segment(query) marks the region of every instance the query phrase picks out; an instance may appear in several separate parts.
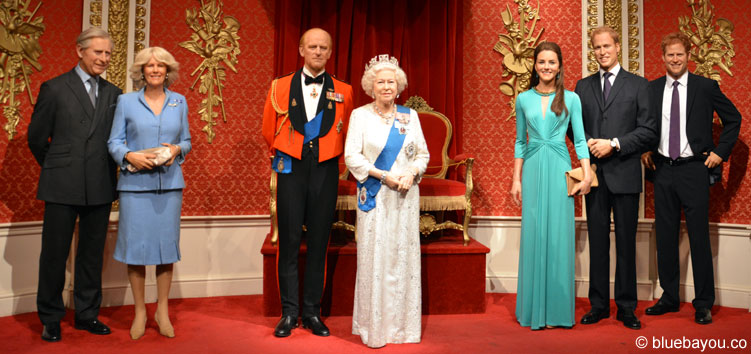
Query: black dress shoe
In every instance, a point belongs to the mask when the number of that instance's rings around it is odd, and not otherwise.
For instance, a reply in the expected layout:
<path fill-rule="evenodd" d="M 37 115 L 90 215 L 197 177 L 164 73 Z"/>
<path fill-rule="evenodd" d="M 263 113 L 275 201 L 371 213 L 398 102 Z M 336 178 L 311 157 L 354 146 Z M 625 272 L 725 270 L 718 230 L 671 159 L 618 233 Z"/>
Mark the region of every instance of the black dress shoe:
<path fill-rule="evenodd" d="M 679 312 L 679 306 L 675 306 L 669 305 L 661 300 L 660 300 L 654 305 L 646 309 L 645 312 L 648 315 L 661 315 L 670 312 Z"/>
<path fill-rule="evenodd" d="M 59 322 L 53 322 L 43 326 L 43 331 L 41 337 L 44 340 L 50 342 L 57 342 L 61 340 L 61 328 Z"/>
<path fill-rule="evenodd" d="M 697 309 L 695 315 L 695 319 L 696 323 L 701 324 L 708 324 L 712 323 L 712 318 L 710 309 L 704 308 L 699 308 L 701 309 Z"/>
<path fill-rule="evenodd" d="M 304 328 L 311 329 L 313 334 L 319 336 L 329 336 L 330 332 L 329 330 L 318 316 L 312 316 L 314 317 L 303 318 L 302 323 Z"/>
<path fill-rule="evenodd" d="M 291 330 L 298 327 L 297 316 L 282 316 L 275 328 L 274 333 L 275 337 L 286 337 L 291 335 Z"/>
<path fill-rule="evenodd" d="M 603 310 L 593 310 L 595 309 L 591 310 L 587 313 L 581 318 L 581 324 L 592 324 L 596 323 L 605 318 L 611 317 L 609 311 Z"/>
<path fill-rule="evenodd" d="M 75 329 L 81 330 L 85 330 L 93 334 L 102 335 L 107 335 L 111 333 L 111 331 L 109 327 L 96 319 L 91 320 L 75 320 Z"/>
<path fill-rule="evenodd" d="M 628 328 L 638 330 L 636 329 L 641 329 L 641 324 L 639 320 L 635 315 L 633 311 L 618 311 L 616 319 L 623 322 L 624 326 Z"/>

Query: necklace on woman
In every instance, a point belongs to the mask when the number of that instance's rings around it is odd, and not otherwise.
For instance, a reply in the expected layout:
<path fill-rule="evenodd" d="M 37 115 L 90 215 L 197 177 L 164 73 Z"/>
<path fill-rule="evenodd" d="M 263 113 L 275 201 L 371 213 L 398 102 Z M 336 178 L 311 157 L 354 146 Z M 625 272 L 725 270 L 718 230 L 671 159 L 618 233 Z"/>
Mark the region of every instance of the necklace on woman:
<path fill-rule="evenodd" d="M 534 91 L 540 95 L 545 96 L 549 96 L 555 93 L 555 89 L 554 89 L 550 91 L 542 91 L 537 88 L 538 87 L 533 87 Z"/>
<path fill-rule="evenodd" d="M 375 110 L 377 114 L 381 117 L 382 121 L 387 124 L 391 122 L 391 120 L 394 116 L 394 113 L 393 108 L 388 114 L 384 114 L 379 108 L 377 104 L 373 103 L 374 110 Z"/>

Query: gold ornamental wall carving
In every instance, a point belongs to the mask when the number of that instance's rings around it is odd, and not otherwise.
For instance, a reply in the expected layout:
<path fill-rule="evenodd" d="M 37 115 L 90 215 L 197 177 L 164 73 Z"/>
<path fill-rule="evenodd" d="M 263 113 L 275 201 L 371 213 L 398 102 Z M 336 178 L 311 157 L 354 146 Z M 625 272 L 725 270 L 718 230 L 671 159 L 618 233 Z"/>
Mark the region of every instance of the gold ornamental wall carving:
<path fill-rule="evenodd" d="M 17 96 L 26 91 L 32 106 L 35 102 L 30 86 L 30 76 L 35 68 L 39 72 L 42 68 L 38 61 L 42 51 L 38 41 L 39 37 L 44 33 L 45 29 L 42 16 L 35 16 L 43 2 L 39 2 L 32 8 L 31 0 L 24 1 L 0 1 L 0 8 L 0 64 L 2 68 L 0 75 L 0 102 L 3 106 L 3 116 L 7 119 L 3 127 L 9 140 L 12 140 L 16 133 L 16 128 L 21 118 L 19 113 L 20 101 Z"/>
<path fill-rule="evenodd" d="M 146 0 L 136 0 L 135 9 L 134 37 L 134 53 L 138 53 L 138 52 L 146 47 L 146 35 L 145 31 L 147 26 L 147 21 L 146 17 L 147 13 Z"/>
<path fill-rule="evenodd" d="M 110 64 L 107 71 L 107 80 L 120 88 L 124 91 L 126 90 L 127 70 L 128 36 L 129 0 L 109 0 L 108 23 L 108 31 L 112 40 L 114 45 L 110 59 Z"/>
<path fill-rule="evenodd" d="M 225 16 L 223 12 L 223 4 L 221 0 L 200 1 L 201 5 L 200 9 L 186 9 L 186 23 L 193 32 L 189 40 L 179 43 L 180 46 L 204 59 L 191 74 L 191 77 L 198 75 L 189 89 L 193 90 L 200 79 L 199 92 L 206 97 L 201 101 L 198 112 L 202 119 L 207 124 L 201 129 L 208 135 L 208 142 L 212 143 L 216 133 L 214 129 L 219 113 L 214 111 L 215 107 L 220 107 L 223 121 L 227 122 L 222 90 L 225 86 L 223 82 L 227 79 L 226 67 L 237 74 L 238 56 L 240 52 L 238 31 L 240 27 L 239 21 L 231 16 Z"/>
<path fill-rule="evenodd" d="M 529 87 L 534 64 L 533 59 L 534 51 L 539 42 L 545 28 L 541 28 L 535 35 L 537 22 L 540 18 L 539 13 L 540 4 L 538 0 L 536 9 L 529 5 L 528 0 L 513 0 L 518 5 L 517 12 L 519 16 L 519 23 L 515 20 L 513 14 L 508 5 L 501 15 L 507 33 L 501 33 L 493 49 L 503 55 L 502 65 L 503 69 L 502 76 L 505 81 L 499 85 L 499 90 L 505 95 L 511 97 L 509 104 L 511 109 L 506 121 L 516 116 L 515 103 L 518 94 Z"/>
<path fill-rule="evenodd" d="M 692 11 L 692 16 L 683 16 L 678 18 L 680 31 L 688 36 L 693 44 L 689 54 L 689 59 L 697 64 L 694 73 L 721 82 L 720 71 L 716 67 L 732 77 L 733 75 L 730 69 L 734 64 L 732 59 L 735 55 L 732 33 L 735 26 L 728 20 L 724 18 L 718 18 L 715 22 L 715 14 L 714 7 L 709 0 L 686 0 Z"/>
<path fill-rule="evenodd" d="M 612 28 L 621 35 L 621 51 L 618 58 L 623 68 L 633 73 L 642 75 L 642 30 L 641 15 L 642 0 L 582 0 L 582 5 L 586 11 L 583 20 L 583 30 L 585 34 L 582 39 L 582 43 L 586 51 L 583 55 L 586 59 L 583 63 L 583 75 L 589 75 L 598 71 L 599 67 L 590 40 L 591 32 L 597 27 L 606 25 Z M 626 16 L 624 18 L 624 7 Z"/>

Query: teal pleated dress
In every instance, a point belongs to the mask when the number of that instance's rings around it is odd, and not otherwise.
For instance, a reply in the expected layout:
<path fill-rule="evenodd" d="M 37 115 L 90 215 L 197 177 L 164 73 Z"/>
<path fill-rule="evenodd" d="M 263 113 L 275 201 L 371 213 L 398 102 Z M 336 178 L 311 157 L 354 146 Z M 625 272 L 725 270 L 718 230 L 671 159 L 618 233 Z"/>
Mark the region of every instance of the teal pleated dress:
<path fill-rule="evenodd" d="M 567 195 L 565 172 L 571 169 L 571 162 L 565 140 L 569 124 L 573 130 L 575 150 L 579 159 L 590 158 L 583 129 L 580 98 L 572 91 L 564 91 L 564 99 L 568 112 L 557 116 L 549 109 L 556 94 L 550 94 L 546 113 L 543 119 L 541 100 L 543 96 L 534 90 L 529 90 L 520 94 L 516 101 L 517 136 L 515 146 L 515 158 L 523 158 L 522 179 L 522 217 L 516 312 L 517 321 L 523 326 L 538 329 L 548 326 L 562 326 L 569 327 L 575 324 L 574 311 L 575 289 L 575 239 L 574 198 Z"/>

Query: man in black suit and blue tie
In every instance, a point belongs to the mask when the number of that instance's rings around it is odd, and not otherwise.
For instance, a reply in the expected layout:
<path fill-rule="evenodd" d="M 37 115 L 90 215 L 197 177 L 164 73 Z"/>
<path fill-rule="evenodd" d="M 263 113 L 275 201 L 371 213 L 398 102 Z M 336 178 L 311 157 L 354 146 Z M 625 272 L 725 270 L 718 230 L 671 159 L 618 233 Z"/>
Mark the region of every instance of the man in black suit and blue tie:
<path fill-rule="evenodd" d="M 62 294 L 64 288 L 66 263 L 77 218 L 79 233 L 75 263 L 74 288 L 75 328 L 102 335 L 110 334 L 110 328 L 97 319 L 102 298 L 101 279 L 104 246 L 108 227 L 111 204 L 116 198 L 116 165 L 108 153 L 107 144 L 113 120 L 116 101 L 122 90 L 99 76 L 108 68 L 113 44 L 107 32 L 93 27 L 83 31 L 78 37 L 76 47 L 79 63 L 70 71 L 42 83 L 28 130 L 28 143 L 30 150 L 41 167 L 37 197 L 45 203 L 37 298 L 38 315 L 43 325 L 42 339 L 53 343 L 61 339 L 60 322 L 66 314 Z"/>
<path fill-rule="evenodd" d="M 639 195 L 642 191 L 640 157 L 656 139 L 656 123 L 649 120 L 648 83 L 646 79 L 623 70 L 617 61 L 620 48 L 619 34 L 609 27 L 600 27 L 592 30 L 591 41 L 599 68 L 599 72 L 578 81 L 575 91 L 581 99 L 584 128 L 593 163 L 597 165 L 596 173 L 599 181 L 599 187 L 593 189 L 586 197 L 586 205 L 590 258 L 590 275 L 589 298 L 592 308 L 581 320 L 581 324 L 593 324 L 610 316 L 609 270 L 610 266 L 610 216 L 612 211 L 615 228 L 616 264 L 614 297 L 618 308 L 617 317 L 627 328 L 640 329 L 641 323 L 634 313 L 637 303 L 635 256 L 639 201 Z"/>
<path fill-rule="evenodd" d="M 695 297 L 693 304 L 695 311 L 695 321 L 700 324 L 712 323 L 711 310 L 715 297 L 712 256 L 709 235 L 709 185 L 714 182 L 709 177 L 721 178 L 721 164 L 728 158 L 740 132 L 741 115 L 734 105 L 721 91 L 716 81 L 689 73 L 687 67 L 691 42 L 684 33 L 671 33 L 662 39 L 663 60 L 668 74 L 650 82 L 649 91 L 653 99 L 650 114 L 653 120 L 658 122 L 659 142 L 652 146 L 653 150 L 642 155 L 642 163 L 653 173 L 658 274 L 663 293 L 659 301 L 645 311 L 647 315 L 661 315 L 668 312 L 677 312 L 680 304 L 679 291 L 680 271 L 678 254 L 681 214 L 683 208 L 687 225 L 694 279 Z M 715 112 L 724 124 L 717 146 L 713 141 L 713 120 Z M 712 169 L 719 173 L 712 176 Z"/>

